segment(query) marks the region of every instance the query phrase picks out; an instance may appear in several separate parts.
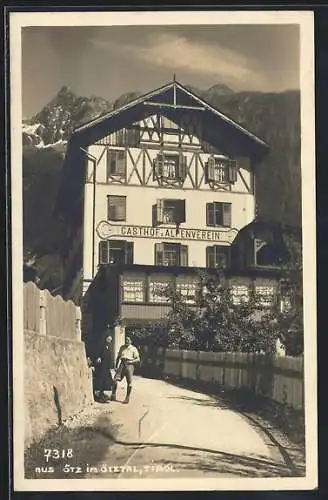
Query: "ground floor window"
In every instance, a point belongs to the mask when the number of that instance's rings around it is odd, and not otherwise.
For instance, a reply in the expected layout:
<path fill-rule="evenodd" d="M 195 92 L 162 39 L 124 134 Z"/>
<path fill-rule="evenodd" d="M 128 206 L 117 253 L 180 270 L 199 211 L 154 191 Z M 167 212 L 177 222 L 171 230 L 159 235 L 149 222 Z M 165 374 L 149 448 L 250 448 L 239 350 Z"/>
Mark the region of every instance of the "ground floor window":
<path fill-rule="evenodd" d="M 99 264 L 133 264 L 133 252 L 134 246 L 133 242 L 122 240 L 113 240 L 109 241 L 99 241 Z"/>
<path fill-rule="evenodd" d="M 266 285 L 257 285 L 255 288 L 255 293 L 257 296 L 259 300 L 259 304 L 263 307 L 270 307 L 273 305 L 275 296 L 275 290 L 274 286 Z"/>
<path fill-rule="evenodd" d="M 173 243 L 159 243 L 155 245 L 155 265 L 162 266 L 167 266 L 171 267 L 178 266 L 188 266 L 188 247 L 184 245 Z"/>
<path fill-rule="evenodd" d="M 167 293 L 168 291 L 169 284 L 167 281 L 163 281 L 154 279 L 149 280 L 148 294 L 148 298 L 149 302 L 154 303 L 168 303 L 169 301 L 169 297 Z"/>
<path fill-rule="evenodd" d="M 136 278 L 123 278 L 122 285 L 122 302 L 145 302 L 145 283 L 144 279 Z"/>
<path fill-rule="evenodd" d="M 292 301 L 290 297 L 288 296 L 282 296 L 280 302 L 280 309 L 282 313 L 287 313 L 291 311 L 292 309 Z"/>
<path fill-rule="evenodd" d="M 215 245 L 206 247 L 206 268 L 216 268 L 218 267 L 227 268 L 230 266 L 230 247 L 223 246 L 219 245 Z"/>
<path fill-rule="evenodd" d="M 199 294 L 199 284 L 196 282 L 185 282 L 183 283 L 177 283 L 176 289 L 181 295 L 184 300 L 185 303 L 190 304 L 195 304 Z"/>
<path fill-rule="evenodd" d="M 232 296 L 232 303 L 235 305 L 240 305 L 240 304 L 248 302 L 249 298 L 249 290 L 248 286 L 244 285 L 233 285 L 232 288 L 231 292 Z"/>

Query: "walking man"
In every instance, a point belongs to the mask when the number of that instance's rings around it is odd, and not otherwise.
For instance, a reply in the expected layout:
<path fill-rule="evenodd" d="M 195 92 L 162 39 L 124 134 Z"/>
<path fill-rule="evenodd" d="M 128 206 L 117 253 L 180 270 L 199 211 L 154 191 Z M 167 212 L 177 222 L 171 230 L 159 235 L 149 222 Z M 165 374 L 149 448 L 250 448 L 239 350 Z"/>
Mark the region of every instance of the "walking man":
<path fill-rule="evenodd" d="M 94 366 L 94 390 L 95 400 L 99 402 L 105 403 L 110 399 L 105 396 L 104 391 L 108 391 L 112 389 L 113 385 L 113 380 L 111 372 L 112 341 L 111 335 L 107 335 L 98 355 L 94 360 L 93 364 Z"/>
<path fill-rule="evenodd" d="M 127 390 L 126 397 L 124 401 L 125 404 L 129 403 L 130 396 L 132 389 L 132 382 L 134 370 L 135 365 L 140 362 L 140 358 L 139 353 L 136 347 L 132 345 L 131 337 L 126 337 L 125 343 L 120 349 L 116 361 L 116 375 L 115 373 L 111 399 L 115 401 L 116 397 L 117 383 L 125 378 L 127 382 Z"/>

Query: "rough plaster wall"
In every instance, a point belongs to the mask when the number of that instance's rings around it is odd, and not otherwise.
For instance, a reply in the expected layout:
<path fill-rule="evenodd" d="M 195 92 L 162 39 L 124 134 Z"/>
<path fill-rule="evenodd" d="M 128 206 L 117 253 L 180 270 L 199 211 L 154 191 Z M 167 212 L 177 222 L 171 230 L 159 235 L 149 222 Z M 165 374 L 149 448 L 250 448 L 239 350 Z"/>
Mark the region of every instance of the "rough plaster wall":
<path fill-rule="evenodd" d="M 24 331 L 25 347 L 24 386 L 25 408 L 25 444 L 29 445 L 32 441 L 41 437 L 51 427 L 87 406 L 92 400 L 92 377 L 86 361 L 85 347 L 83 342 L 62 339 L 55 337 L 45 336 L 32 332 Z"/>

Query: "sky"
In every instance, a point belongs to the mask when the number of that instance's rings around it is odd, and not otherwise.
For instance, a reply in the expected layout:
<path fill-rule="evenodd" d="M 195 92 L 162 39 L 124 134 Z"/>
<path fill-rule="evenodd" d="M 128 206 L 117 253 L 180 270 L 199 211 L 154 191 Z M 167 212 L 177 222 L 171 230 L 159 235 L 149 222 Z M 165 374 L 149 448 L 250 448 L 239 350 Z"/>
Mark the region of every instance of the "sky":
<path fill-rule="evenodd" d="M 135 91 L 147 92 L 172 81 L 174 72 L 178 81 L 204 90 L 218 83 L 227 84 L 234 92 L 251 90 L 267 92 L 277 92 L 299 88 L 299 27 L 295 25 L 212 25 L 154 26 L 89 26 L 69 27 L 23 27 L 22 32 L 22 82 L 23 118 L 29 118 L 40 111 L 64 85 L 70 86 L 72 91 L 81 96 L 98 96 L 112 102 L 124 93 Z"/>

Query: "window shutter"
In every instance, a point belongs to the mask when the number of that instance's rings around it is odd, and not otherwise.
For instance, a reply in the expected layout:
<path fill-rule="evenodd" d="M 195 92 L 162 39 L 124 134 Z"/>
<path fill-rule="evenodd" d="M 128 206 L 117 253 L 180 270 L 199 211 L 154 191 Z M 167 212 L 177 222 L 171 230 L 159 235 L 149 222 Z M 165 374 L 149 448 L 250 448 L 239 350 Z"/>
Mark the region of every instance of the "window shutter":
<path fill-rule="evenodd" d="M 153 161 L 153 180 L 157 180 L 162 177 L 163 169 L 163 154 L 161 153 L 159 153 Z"/>
<path fill-rule="evenodd" d="M 156 210 L 157 214 L 156 213 L 156 218 L 157 224 L 159 224 L 163 223 L 164 215 L 164 200 L 160 199 L 157 200 Z"/>
<path fill-rule="evenodd" d="M 117 220 L 125 221 L 126 219 L 126 198 L 124 197 L 119 197 L 121 198 L 117 198 L 116 215 Z"/>
<path fill-rule="evenodd" d="M 209 268 L 213 268 L 215 267 L 214 248 L 213 246 L 207 246 L 206 249 L 206 267 Z"/>
<path fill-rule="evenodd" d="M 209 180 L 208 173 L 208 162 L 205 163 L 204 174 L 204 183 L 207 184 L 208 184 Z"/>
<path fill-rule="evenodd" d="M 212 156 L 210 156 L 207 163 L 207 182 L 215 180 L 215 158 Z"/>
<path fill-rule="evenodd" d="M 155 246 L 155 265 L 161 266 L 162 264 L 163 266 L 164 258 L 164 247 L 163 243 L 156 243 Z"/>
<path fill-rule="evenodd" d="M 111 197 L 109 196 L 107 196 L 107 219 L 110 220 L 112 219 L 113 215 L 111 201 Z"/>
<path fill-rule="evenodd" d="M 177 212 L 177 217 L 176 222 L 177 222 L 181 223 L 186 221 L 185 201 L 186 200 L 176 200 Z"/>
<path fill-rule="evenodd" d="M 116 173 L 121 176 L 125 176 L 125 172 L 126 166 L 125 162 L 126 158 L 125 151 L 119 151 L 117 152 L 116 163 L 117 161 L 116 168 Z"/>
<path fill-rule="evenodd" d="M 152 206 L 152 226 L 154 227 L 156 226 L 158 222 L 157 221 L 157 205 L 155 204 L 153 205 Z"/>
<path fill-rule="evenodd" d="M 153 181 L 157 180 L 158 172 L 158 157 L 154 158 L 156 159 L 153 159 L 152 165 L 153 175 Z"/>
<path fill-rule="evenodd" d="M 107 180 L 109 179 L 112 173 L 111 160 L 111 150 L 109 149 L 107 149 L 106 160 L 106 166 Z"/>
<path fill-rule="evenodd" d="M 185 181 L 187 173 L 187 157 L 180 153 L 179 158 L 179 178 L 181 181 Z"/>
<path fill-rule="evenodd" d="M 228 168 L 228 182 L 231 183 L 235 183 L 237 180 L 237 163 L 234 161 L 229 161 Z"/>
<path fill-rule="evenodd" d="M 125 263 L 128 264 L 133 264 L 134 258 L 134 246 L 133 242 L 126 242 L 125 253 Z"/>
<path fill-rule="evenodd" d="M 210 226 L 214 226 L 214 204 L 212 203 L 207 203 L 206 206 L 206 225 Z"/>
<path fill-rule="evenodd" d="M 99 244 L 99 264 L 107 264 L 109 261 L 109 248 L 108 241 L 100 241 Z"/>
<path fill-rule="evenodd" d="M 138 143 L 139 135 L 139 130 L 137 129 L 131 128 L 126 131 L 127 133 L 127 145 L 131 147 L 135 147 Z"/>
<path fill-rule="evenodd" d="M 231 227 L 231 203 L 224 203 L 222 204 L 223 208 L 223 226 L 230 227 Z"/>
<path fill-rule="evenodd" d="M 126 136 L 126 131 L 125 129 L 121 129 L 116 132 L 116 141 L 115 145 L 118 146 L 122 146 L 126 145 L 123 143 L 125 142 L 124 140 Z"/>
<path fill-rule="evenodd" d="M 180 245 L 180 266 L 183 267 L 188 267 L 188 246 L 186 245 Z"/>

